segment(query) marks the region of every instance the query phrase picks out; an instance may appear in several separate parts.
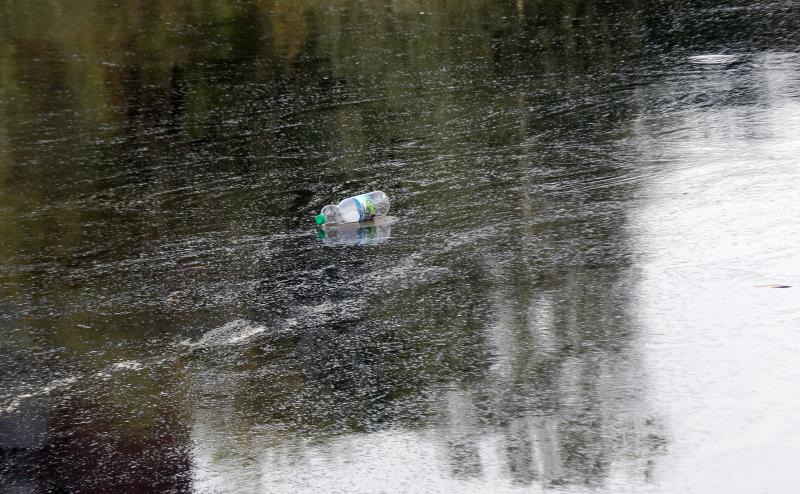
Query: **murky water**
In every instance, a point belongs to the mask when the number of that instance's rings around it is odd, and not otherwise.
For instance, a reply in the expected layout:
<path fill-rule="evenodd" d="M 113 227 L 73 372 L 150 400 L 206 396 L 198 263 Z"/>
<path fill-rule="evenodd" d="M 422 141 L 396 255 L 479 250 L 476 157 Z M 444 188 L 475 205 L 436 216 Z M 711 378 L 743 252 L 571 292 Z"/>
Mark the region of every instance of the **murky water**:
<path fill-rule="evenodd" d="M 501 1 L 127 2 L 0 2 L 0 432 L 0 483 L 7 492 L 698 492 L 796 492 L 793 462 L 800 450 L 795 414 L 800 404 L 800 254 L 800 7 L 794 2 L 619 2 Z M 312 217 L 323 204 L 374 188 L 390 194 L 395 222 L 339 232 L 316 233 Z"/>

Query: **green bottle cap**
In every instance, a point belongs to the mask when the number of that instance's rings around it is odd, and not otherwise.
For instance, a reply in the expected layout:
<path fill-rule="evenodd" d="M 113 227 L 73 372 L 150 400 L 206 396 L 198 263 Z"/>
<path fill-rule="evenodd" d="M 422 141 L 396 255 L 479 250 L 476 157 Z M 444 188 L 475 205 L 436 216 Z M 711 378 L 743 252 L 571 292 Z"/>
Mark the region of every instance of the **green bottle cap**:
<path fill-rule="evenodd" d="M 326 218 L 324 214 L 319 214 L 315 216 L 315 221 L 317 225 L 321 225 L 325 224 L 326 220 Z"/>

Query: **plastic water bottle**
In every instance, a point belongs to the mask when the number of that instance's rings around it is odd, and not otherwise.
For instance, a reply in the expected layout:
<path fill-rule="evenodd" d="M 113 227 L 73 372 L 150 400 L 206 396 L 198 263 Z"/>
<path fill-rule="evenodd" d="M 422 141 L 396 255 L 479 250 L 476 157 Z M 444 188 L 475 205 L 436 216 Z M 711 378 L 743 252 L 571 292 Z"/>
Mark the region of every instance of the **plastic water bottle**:
<path fill-rule="evenodd" d="M 332 204 L 323 207 L 320 214 L 316 215 L 315 220 L 317 225 L 335 225 L 345 223 L 350 223 L 370 221 L 377 217 L 385 215 L 389 212 L 390 204 L 389 199 L 384 192 L 380 191 L 371 192 L 351 197 L 343 200 L 337 205 Z"/>

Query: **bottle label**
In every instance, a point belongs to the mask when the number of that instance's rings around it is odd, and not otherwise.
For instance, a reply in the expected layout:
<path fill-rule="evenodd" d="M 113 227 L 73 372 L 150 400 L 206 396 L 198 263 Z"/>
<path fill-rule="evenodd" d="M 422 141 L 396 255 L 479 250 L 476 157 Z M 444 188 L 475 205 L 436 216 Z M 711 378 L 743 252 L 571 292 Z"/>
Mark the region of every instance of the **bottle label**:
<path fill-rule="evenodd" d="M 360 222 L 372 220 L 375 217 L 377 210 L 374 200 L 367 193 L 353 197 L 359 213 L 359 220 Z"/>

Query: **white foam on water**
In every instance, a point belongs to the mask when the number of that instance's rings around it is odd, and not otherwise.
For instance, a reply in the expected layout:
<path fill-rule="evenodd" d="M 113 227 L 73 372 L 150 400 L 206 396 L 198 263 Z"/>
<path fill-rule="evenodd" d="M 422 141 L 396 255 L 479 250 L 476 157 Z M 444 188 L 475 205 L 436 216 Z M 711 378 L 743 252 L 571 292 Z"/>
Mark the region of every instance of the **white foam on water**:
<path fill-rule="evenodd" d="M 78 377 L 66 377 L 68 378 L 57 379 L 45 386 L 35 391 L 18 395 L 12 399 L 12 400 L 4 409 L 0 409 L 6 413 L 12 413 L 17 410 L 24 400 L 47 395 L 56 390 L 67 386 L 77 381 Z"/>
<path fill-rule="evenodd" d="M 115 369 L 122 370 L 131 370 L 136 371 L 141 370 L 144 366 L 140 362 L 134 361 L 123 361 L 115 363 L 112 367 Z"/>
<path fill-rule="evenodd" d="M 232 345 L 240 343 L 266 331 L 267 327 L 241 319 L 237 319 L 217 328 L 211 330 L 204 334 L 197 342 L 185 341 L 182 343 L 192 347 L 212 347 Z"/>
<path fill-rule="evenodd" d="M 734 55 L 716 54 L 706 54 L 702 55 L 698 55 L 689 57 L 689 62 L 693 64 L 708 65 L 720 65 L 733 63 L 739 60 L 739 57 Z"/>

